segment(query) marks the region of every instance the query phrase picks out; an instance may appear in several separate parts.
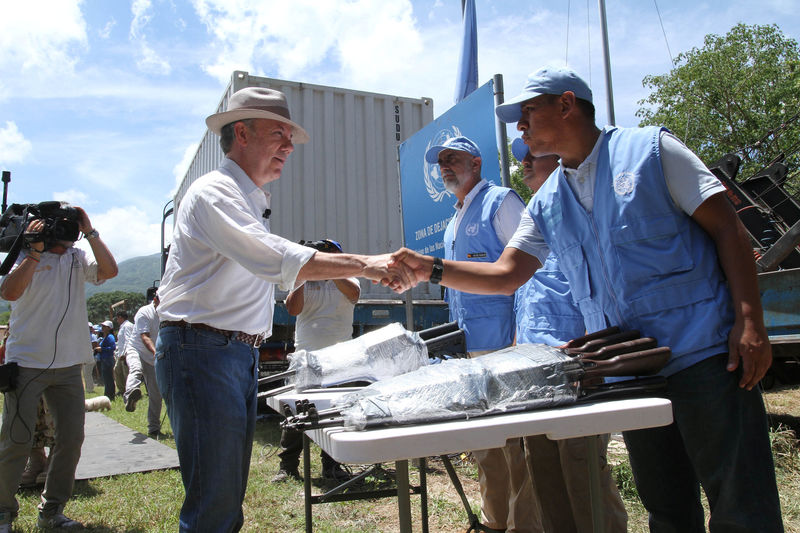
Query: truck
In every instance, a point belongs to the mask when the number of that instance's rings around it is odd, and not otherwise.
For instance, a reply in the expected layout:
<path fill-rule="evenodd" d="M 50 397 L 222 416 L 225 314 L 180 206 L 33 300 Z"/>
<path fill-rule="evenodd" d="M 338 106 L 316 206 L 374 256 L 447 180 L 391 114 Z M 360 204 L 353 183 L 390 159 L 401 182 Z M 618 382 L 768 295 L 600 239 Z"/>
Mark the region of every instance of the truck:
<path fill-rule="evenodd" d="M 785 383 L 797 382 L 800 377 L 800 246 L 800 202 L 787 191 L 785 184 L 790 171 L 786 164 L 779 160 L 746 179 L 737 179 L 741 161 L 735 154 L 727 154 L 709 168 L 726 187 L 729 199 L 750 236 L 759 273 L 758 280 L 766 327 L 773 353 L 773 364 L 762 382 L 763 388 L 770 388 L 778 381 Z"/>
<path fill-rule="evenodd" d="M 215 112 L 224 111 L 232 94 L 245 87 L 264 87 L 279 90 L 286 95 L 293 119 L 310 134 L 310 143 L 296 146 L 279 179 L 266 186 L 271 195 L 270 231 L 295 242 L 329 238 L 340 242 L 347 253 L 372 254 L 391 252 L 402 246 L 402 221 L 400 205 L 398 145 L 433 120 L 433 101 L 429 98 L 410 98 L 255 76 L 243 71 L 234 71 Z M 411 291 L 410 303 L 387 288 L 362 281 L 360 299 L 356 306 L 354 320 L 354 336 L 393 322 L 405 323 L 407 329 L 416 331 L 448 322 L 448 312 L 440 287 L 425 282 Z M 261 372 L 281 371 L 286 367 L 286 354 L 293 351 L 294 318 L 288 314 L 284 302 L 287 292 L 277 291 L 272 335 L 261 347 Z M 175 194 L 172 207 L 176 213 L 188 187 L 202 175 L 217 168 L 224 157 L 216 135 L 207 130 Z"/>

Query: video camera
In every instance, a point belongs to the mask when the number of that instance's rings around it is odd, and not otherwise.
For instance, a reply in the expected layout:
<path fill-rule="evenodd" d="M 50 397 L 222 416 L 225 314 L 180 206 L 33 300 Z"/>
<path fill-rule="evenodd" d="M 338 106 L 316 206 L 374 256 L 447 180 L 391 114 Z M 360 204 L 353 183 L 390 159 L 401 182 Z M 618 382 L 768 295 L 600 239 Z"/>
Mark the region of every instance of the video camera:
<path fill-rule="evenodd" d="M 5 252 L 9 254 L 0 271 L 0 275 L 7 274 L 23 246 L 36 242 L 43 242 L 46 250 L 63 241 L 77 242 L 79 235 L 79 213 L 76 208 L 65 202 L 53 201 L 47 201 L 36 204 L 13 204 L 6 209 L 0 218 L 0 252 Z M 30 222 L 37 219 L 43 220 L 44 226 L 42 232 L 31 234 L 25 232 Z"/>
<path fill-rule="evenodd" d="M 328 239 L 322 239 L 324 240 L 308 241 L 300 240 L 299 244 L 327 253 L 342 253 L 343 251 L 342 247 L 338 242 Z"/>

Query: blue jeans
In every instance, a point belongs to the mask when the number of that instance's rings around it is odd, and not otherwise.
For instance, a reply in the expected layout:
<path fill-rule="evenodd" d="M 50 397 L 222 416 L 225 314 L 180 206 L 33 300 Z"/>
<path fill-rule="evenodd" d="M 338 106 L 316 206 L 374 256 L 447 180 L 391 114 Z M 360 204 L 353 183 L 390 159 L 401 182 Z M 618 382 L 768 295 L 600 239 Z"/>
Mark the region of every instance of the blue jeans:
<path fill-rule="evenodd" d="M 156 378 L 167 408 L 177 447 L 185 496 L 180 515 L 180 531 L 205 532 L 238 532 L 243 523 L 242 505 L 247 484 L 256 416 L 257 394 L 257 350 L 239 341 L 232 341 L 219 333 L 169 326 L 160 329 L 156 347 Z"/>
<path fill-rule="evenodd" d="M 730 372 L 726 371 L 727 354 L 720 354 L 707 359 L 669 377 L 666 397 L 672 402 L 674 421 L 670 426 L 625 432 L 624 436 L 637 488 L 643 503 L 649 513 L 649 524 L 651 532 L 675 532 L 685 533 L 705 531 L 703 511 L 700 501 L 700 486 L 705 491 L 711 512 L 709 527 L 711 532 L 782 532 L 783 528 L 766 416 L 760 392 L 756 389 L 749 391 L 739 388 L 740 371 Z"/>
<path fill-rule="evenodd" d="M 100 362 L 101 375 L 104 386 L 104 394 L 112 401 L 115 397 L 115 385 L 113 373 L 114 363 L 114 358 L 113 357 L 101 357 Z"/>

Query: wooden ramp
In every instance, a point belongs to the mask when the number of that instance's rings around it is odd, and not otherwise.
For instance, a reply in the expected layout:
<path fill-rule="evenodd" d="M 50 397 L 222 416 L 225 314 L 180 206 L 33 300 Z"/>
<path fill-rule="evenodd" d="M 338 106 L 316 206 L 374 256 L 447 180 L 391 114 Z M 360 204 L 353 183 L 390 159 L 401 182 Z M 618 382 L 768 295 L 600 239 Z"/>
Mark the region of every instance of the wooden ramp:
<path fill-rule="evenodd" d="M 174 468 L 179 466 L 177 451 L 121 424 L 98 412 L 87 412 L 85 422 L 85 437 L 75 479 L 82 480 L 115 475 Z"/>

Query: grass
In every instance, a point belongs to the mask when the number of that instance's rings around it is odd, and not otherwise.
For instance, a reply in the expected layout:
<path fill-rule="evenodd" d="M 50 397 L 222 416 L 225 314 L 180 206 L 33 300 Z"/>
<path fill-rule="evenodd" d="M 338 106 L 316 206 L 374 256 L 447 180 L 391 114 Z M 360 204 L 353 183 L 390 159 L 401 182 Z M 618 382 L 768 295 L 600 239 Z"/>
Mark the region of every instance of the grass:
<path fill-rule="evenodd" d="M 177 519 L 183 497 L 183 489 L 178 470 L 116 476 L 77 482 L 73 498 L 66 508 L 67 515 L 83 522 L 92 532 L 156 532 L 177 531 Z M 303 486 L 300 482 L 271 483 L 270 479 L 277 470 L 280 432 L 276 419 L 264 417 L 257 425 L 248 489 L 244 505 L 245 522 L 243 532 L 298 532 L 304 530 Z M 800 463 L 797 435 L 789 426 L 800 421 L 800 386 L 779 388 L 768 392 L 765 397 L 768 409 L 773 416 L 771 436 L 786 531 L 800 533 Z M 397 532 L 397 508 L 395 499 L 383 499 L 314 505 L 314 531 L 328 533 Z M 428 459 L 429 524 L 432 532 L 464 531 L 468 527 L 467 517 L 441 463 L 435 459 Z M 624 449 L 618 442 L 612 442 L 609 455 L 629 516 L 629 532 L 647 532 L 647 514 L 638 500 Z M 35 528 L 36 506 L 39 501 L 39 491 L 34 489 L 19 492 L 20 514 L 15 524 L 15 531 L 25 532 L 39 531 Z M 478 512 L 479 495 L 476 470 L 469 456 L 454 458 L 454 464 L 474 511 Z M 147 433 L 146 408 L 127 414 L 120 399 L 116 399 L 111 410 L 103 413 L 138 432 Z M 393 464 L 383 464 L 383 468 L 365 480 L 366 487 L 381 487 L 393 481 Z M 312 472 L 315 494 L 322 491 L 318 448 L 312 449 Z M 414 529 L 419 530 L 420 518 L 419 497 L 411 497 Z M 171 437 L 169 422 L 165 417 L 162 431 Z M 412 466 L 412 484 L 417 482 L 418 470 Z M 163 443 L 174 448 L 174 440 L 168 438 Z"/>

